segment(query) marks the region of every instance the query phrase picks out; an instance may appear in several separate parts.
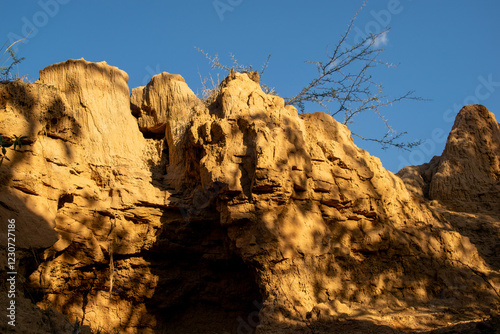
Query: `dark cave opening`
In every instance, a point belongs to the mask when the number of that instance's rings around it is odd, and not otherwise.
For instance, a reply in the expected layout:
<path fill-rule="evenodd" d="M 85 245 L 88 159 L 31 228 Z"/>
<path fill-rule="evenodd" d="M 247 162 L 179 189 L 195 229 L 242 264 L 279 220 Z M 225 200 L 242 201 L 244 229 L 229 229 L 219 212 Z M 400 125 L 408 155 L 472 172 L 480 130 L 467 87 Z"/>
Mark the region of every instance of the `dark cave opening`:
<path fill-rule="evenodd" d="M 255 273 L 236 253 L 224 229 L 220 226 L 219 221 L 192 221 L 180 220 L 166 223 L 153 248 L 144 255 L 145 260 L 151 263 L 151 271 L 159 280 L 152 298 L 147 301 L 148 312 L 156 317 L 156 333 L 222 333 L 253 333 L 259 322 L 259 309 L 262 302 L 262 297 L 256 282 Z"/>

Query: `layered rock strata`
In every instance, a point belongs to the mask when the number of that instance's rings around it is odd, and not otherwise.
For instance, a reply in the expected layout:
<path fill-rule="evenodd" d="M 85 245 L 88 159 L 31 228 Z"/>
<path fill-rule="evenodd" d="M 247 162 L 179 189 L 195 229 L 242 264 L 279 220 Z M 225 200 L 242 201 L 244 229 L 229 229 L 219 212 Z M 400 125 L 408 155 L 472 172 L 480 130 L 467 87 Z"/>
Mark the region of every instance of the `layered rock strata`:
<path fill-rule="evenodd" d="M 26 134 L 25 144 L 1 166 L 0 220 L 16 219 L 20 279 L 19 297 L 25 305 L 26 326 L 38 326 L 39 332 L 70 331 L 77 317 L 86 330 L 128 333 L 250 333 L 302 333 L 424 331 L 499 315 L 500 267 L 490 241 L 498 243 L 499 129 L 494 116 L 481 106 L 469 106 L 460 111 L 442 156 L 423 166 L 406 168 L 396 175 L 384 169 L 379 159 L 354 145 L 348 129 L 324 113 L 300 114 L 280 97 L 263 93 L 256 73 L 232 73 L 219 86 L 216 101 L 208 107 L 194 95 L 181 76 L 164 73 L 154 76 L 149 84 L 129 91 L 127 73 L 104 63 L 71 60 L 44 68 L 35 84 L 16 82 L 0 84 L 0 134 L 7 138 Z M 50 322 L 63 313 L 69 321 Z"/>

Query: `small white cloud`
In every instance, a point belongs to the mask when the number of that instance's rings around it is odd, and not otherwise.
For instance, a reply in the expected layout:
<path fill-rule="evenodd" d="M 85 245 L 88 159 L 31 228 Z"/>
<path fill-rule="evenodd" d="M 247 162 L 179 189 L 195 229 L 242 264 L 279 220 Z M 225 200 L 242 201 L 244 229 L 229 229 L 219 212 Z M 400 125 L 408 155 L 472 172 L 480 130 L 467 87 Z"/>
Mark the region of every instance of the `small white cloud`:
<path fill-rule="evenodd" d="M 325 70 L 328 71 L 329 71 L 335 68 L 339 63 L 339 62 L 340 61 L 336 60 L 334 61 L 330 64 L 327 66 Z"/>
<path fill-rule="evenodd" d="M 376 37 L 373 42 L 373 46 L 377 48 L 383 46 L 387 45 L 389 41 L 388 35 L 388 31 L 386 31 Z"/>

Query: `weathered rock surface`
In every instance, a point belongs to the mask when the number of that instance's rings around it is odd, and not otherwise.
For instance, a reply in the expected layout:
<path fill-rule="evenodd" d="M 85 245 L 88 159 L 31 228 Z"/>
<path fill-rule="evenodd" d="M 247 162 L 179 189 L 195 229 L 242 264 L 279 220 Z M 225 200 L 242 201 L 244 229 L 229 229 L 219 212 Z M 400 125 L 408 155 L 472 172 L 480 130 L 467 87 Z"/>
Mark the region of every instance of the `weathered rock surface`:
<path fill-rule="evenodd" d="M 184 135 L 189 124 L 192 112 L 198 107 L 201 107 L 202 103 L 187 85 L 181 75 L 174 75 L 165 72 L 154 76 L 146 86 L 132 89 L 131 98 L 131 106 L 132 112 L 137 119 L 141 131 L 147 137 L 165 139 L 165 143 L 168 148 L 163 158 L 168 171 L 168 183 L 179 189 L 184 182 L 184 175 L 182 175 L 182 165 L 185 164 L 184 155 Z"/>
<path fill-rule="evenodd" d="M 18 321 L 30 317 L 42 333 L 55 330 L 71 333 L 72 327 L 51 325 L 49 320 L 66 315 L 70 326 L 77 318 L 94 331 L 130 333 L 332 333 L 391 333 L 405 331 L 473 332 L 478 328 L 495 328 L 500 304 L 500 262 L 496 256 L 500 248 L 498 204 L 499 153 L 498 124 L 485 107 L 467 107 L 458 115 L 444 154 L 424 166 L 402 169 L 399 177 L 384 169 L 379 160 L 354 145 L 348 129 L 324 113 L 300 114 L 279 97 L 263 93 L 256 73 L 232 73 L 222 82 L 216 102 L 206 108 L 178 75 L 160 73 L 145 87 L 134 88 L 130 96 L 125 72 L 105 64 L 71 60 L 44 68 L 36 84 L 15 82 L 0 84 L 0 134 L 5 137 L 28 136 L 22 149 L 10 154 L 0 169 L 0 220 L 15 219 L 19 265 L 18 295 L 24 302 Z M 1 246 L 6 244 L 6 227 L 1 224 Z M 6 266 L 5 246 L 1 248 L 2 268 Z M 3 319 L 0 323 L 1 331 L 9 330 Z M 487 322 L 458 324 L 490 318 Z"/>
<path fill-rule="evenodd" d="M 444 203 L 448 206 L 461 211 L 493 210 L 498 212 L 500 208 L 500 128 L 493 114 L 481 105 L 468 105 L 463 108 L 457 116 L 442 155 L 433 159 L 430 163 L 419 166 L 409 166 L 398 173 L 409 183 L 420 184 L 412 189 L 424 197 Z"/>

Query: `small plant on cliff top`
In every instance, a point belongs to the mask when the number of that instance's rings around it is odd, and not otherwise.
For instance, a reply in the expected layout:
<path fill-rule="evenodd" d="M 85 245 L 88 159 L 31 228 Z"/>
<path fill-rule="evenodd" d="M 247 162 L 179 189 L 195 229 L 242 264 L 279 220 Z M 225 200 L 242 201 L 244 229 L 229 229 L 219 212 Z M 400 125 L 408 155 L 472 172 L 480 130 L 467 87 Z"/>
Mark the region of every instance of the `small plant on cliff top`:
<path fill-rule="evenodd" d="M 296 106 L 301 112 L 305 111 L 305 105 L 311 103 L 319 105 L 329 114 L 345 125 L 353 123 L 356 117 L 367 111 L 373 111 L 381 120 L 386 130 L 386 134 L 379 138 L 368 138 L 356 133 L 351 133 L 364 140 L 378 142 L 384 150 L 389 147 L 395 147 L 407 150 L 419 145 L 421 141 L 409 142 L 400 142 L 399 140 L 406 132 L 397 133 L 380 111 L 382 107 L 406 100 L 423 100 L 422 98 L 414 96 L 412 90 L 396 98 L 390 98 L 383 94 L 383 86 L 373 80 L 369 70 L 379 65 L 394 67 L 394 65 L 379 60 L 379 56 L 383 49 L 379 47 L 379 41 L 384 39 L 390 28 L 381 32 L 369 35 L 353 45 L 349 45 L 347 41 L 352 32 L 356 18 L 365 5 L 366 0 L 351 20 L 345 32 L 340 38 L 332 52 L 327 52 L 327 59 L 323 61 L 305 61 L 317 67 L 317 75 L 293 97 L 285 99 L 286 104 Z M 230 67 L 220 63 L 218 56 L 211 57 L 202 50 L 198 49 L 210 62 L 213 67 L 225 70 L 246 71 L 252 70 L 252 66 L 241 66 L 231 54 L 234 66 Z"/>
<path fill-rule="evenodd" d="M 254 70 L 252 65 L 241 65 L 233 54 L 229 55 L 234 65 L 230 66 L 221 63 L 218 54 L 211 56 L 202 49 L 195 47 L 195 49 L 204 55 L 208 60 L 212 68 L 220 69 L 229 73 L 232 70 L 243 73 L 255 71 Z M 218 73 L 215 81 L 211 73 L 208 78 L 202 78 L 200 73 L 200 77 L 202 84 L 202 99 L 208 105 L 214 101 L 218 92 L 220 81 L 219 75 Z M 267 94 L 271 94 L 275 95 L 276 93 L 275 89 L 268 86 L 262 83 L 260 83 L 262 90 Z M 269 54 L 264 64 L 259 72 L 261 79 L 269 63 L 271 54 Z"/>
<path fill-rule="evenodd" d="M 8 46 L 6 42 L 0 49 L 0 80 L 5 81 L 13 80 L 18 78 L 17 76 L 13 76 L 11 72 L 13 68 L 21 62 L 25 57 L 18 57 L 15 51 L 14 46 L 25 40 L 21 39 L 9 45 Z"/>

